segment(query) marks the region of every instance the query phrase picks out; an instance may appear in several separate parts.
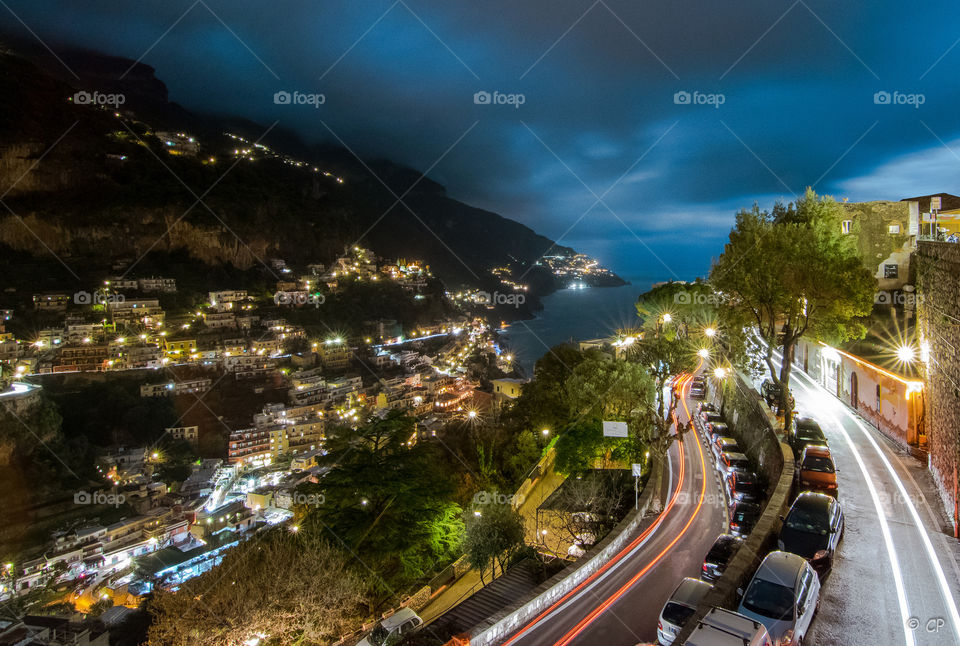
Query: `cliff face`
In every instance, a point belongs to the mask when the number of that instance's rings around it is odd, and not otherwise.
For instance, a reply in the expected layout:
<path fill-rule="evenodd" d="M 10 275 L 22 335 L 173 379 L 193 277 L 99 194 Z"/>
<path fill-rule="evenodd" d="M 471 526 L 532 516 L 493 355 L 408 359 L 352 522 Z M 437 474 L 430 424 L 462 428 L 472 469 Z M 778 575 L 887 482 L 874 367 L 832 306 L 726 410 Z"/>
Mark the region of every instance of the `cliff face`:
<path fill-rule="evenodd" d="M 263 132 L 238 119 L 219 120 L 192 114 L 166 100 L 166 88 L 144 64 L 123 76 L 131 62 L 89 53 L 77 54 L 69 61 L 82 80 L 65 79 L 59 69 L 9 52 L 0 54 L 0 191 L 14 215 L 0 211 L 0 245 L 37 255 L 52 253 L 84 258 L 84 269 L 99 270 L 150 252 L 183 252 L 203 263 L 248 269 L 278 255 L 293 263 L 328 262 L 347 245 L 364 244 L 382 256 L 416 258 L 425 262 L 450 286 L 496 287 L 500 283 L 489 273 L 492 267 L 511 266 L 523 272 L 545 252 L 572 252 L 514 221 L 448 198 L 443 187 L 412 170 L 382 160 L 362 165 L 344 150 L 291 144 L 291 133 L 277 133 L 277 140 L 296 149 L 296 160 L 285 152 L 257 149 L 224 133 Z M 122 93 L 128 98 L 120 107 L 94 105 L 73 99 L 81 92 Z M 542 294 L 555 288 L 552 273 L 529 272 L 531 287 Z M 189 147 L 157 138 L 161 130 L 192 136 Z M 404 200 L 409 210 L 395 200 L 417 181 Z M 238 150 L 252 149 L 252 160 Z"/>

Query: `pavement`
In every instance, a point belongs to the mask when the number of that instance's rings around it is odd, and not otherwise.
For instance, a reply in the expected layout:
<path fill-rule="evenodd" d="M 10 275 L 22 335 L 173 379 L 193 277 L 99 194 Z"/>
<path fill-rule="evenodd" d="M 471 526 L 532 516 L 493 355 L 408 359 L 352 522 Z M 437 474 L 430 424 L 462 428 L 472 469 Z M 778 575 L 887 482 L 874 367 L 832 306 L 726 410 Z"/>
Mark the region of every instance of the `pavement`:
<path fill-rule="evenodd" d="M 838 471 L 839 497 L 845 516 L 845 534 L 837 553 L 833 570 L 823 584 L 821 609 L 804 643 L 855 646 L 893 645 L 924 646 L 960 644 L 960 623 L 956 599 L 960 599 L 960 548 L 925 465 L 883 435 L 796 367 L 791 384 L 799 412 L 818 420 L 825 433 Z"/>
<path fill-rule="evenodd" d="M 633 646 L 639 642 L 655 642 L 658 616 L 664 604 L 684 576 L 698 577 L 704 556 L 724 527 L 726 509 L 721 492 L 717 489 L 712 456 L 701 439 L 688 434 L 682 444 L 675 442 L 668 453 L 670 490 L 684 495 L 675 495 L 655 524 L 637 534 L 605 570 L 587 581 L 504 641 L 504 645 L 572 644 L 614 646 Z M 689 419 L 687 410 L 695 414 L 695 402 L 685 399 L 678 413 L 682 424 Z"/>

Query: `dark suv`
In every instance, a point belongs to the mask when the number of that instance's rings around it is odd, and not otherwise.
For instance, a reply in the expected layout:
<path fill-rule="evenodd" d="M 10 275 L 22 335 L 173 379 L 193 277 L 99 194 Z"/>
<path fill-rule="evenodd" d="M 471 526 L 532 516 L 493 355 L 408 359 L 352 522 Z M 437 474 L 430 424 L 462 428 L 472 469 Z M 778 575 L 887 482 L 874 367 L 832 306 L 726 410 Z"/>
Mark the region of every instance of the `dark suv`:
<path fill-rule="evenodd" d="M 736 552 L 743 543 L 743 539 L 733 534 L 721 534 L 716 540 L 704 559 L 700 578 L 705 581 L 714 582 L 720 578 Z"/>
<path fill-rule="evenodd" d="M 807 446 L 828 446 L 827 440 L 817 422 L 810 418 L 799 418 L 795 420 L 793 432 L 789 436 L 789 444 L 793 450 L 795 459 L 799 459 L 804 450 Z"/>

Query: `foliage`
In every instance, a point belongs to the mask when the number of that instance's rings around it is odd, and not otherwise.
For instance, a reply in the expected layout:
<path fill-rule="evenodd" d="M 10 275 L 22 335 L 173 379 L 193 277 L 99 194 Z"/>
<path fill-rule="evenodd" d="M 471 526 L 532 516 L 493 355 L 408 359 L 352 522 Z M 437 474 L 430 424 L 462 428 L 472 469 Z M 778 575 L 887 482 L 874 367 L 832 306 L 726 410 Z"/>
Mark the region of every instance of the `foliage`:
<path fill-rule="evenodd" d="M 383 419 L 375 418 L 355 430 L 348 428 L 331 429 L 327 443 L 328 453 L 324 462 L 330 469 L 323 478 L 322 489 L 324 503 L 309 511 L 301 525 L 304 530 L 324 536 L 359 556 L 367 565 L 381 576 L 379 592 L 392 593 L 393 589 L 417 580 L 457 554 L 463 527 L 459 517 L 462 510 L 450 500 L 455 489 L 435 445 L 426 443 L 409 444 L 415 432 L 415 420 L 402 411 L 391 411 Z"/>
<path fill-rule="evenodd" d="M 524 546 L 525 531 L 522 515 L 510 504 L 495 504 L 479 505 L 473 513 L 467 513 L 464 517 L 465 534 L 463 544 L 463 550 L 470 564 L 480 571 L 482 580 L 484 571 L 489 565 L 493 570 L 498 564 L 502 573 L 511 555 Z"/>
<path fill-rule="evenodd" d="M 858 319 L 870 314 L 876 282 L 864 265 L 851 237 L 841 234 L 842 207 L 828 197 L 819 197 L 809 188 L 803 197 L 786 206 L 779 202 L 771 212 L 761 212 L 757 206 L 739 213 L 727 247 L 711 271 L 710 282 L 722 296 L 735 324 L 754 328 L 766 344 L 765 362 L 775 383 L 783 385 L 781 406 L 789 424 L 788 388 L 795 346 L 798 339 L 806 333 L 814 338 L 836 342 L 862 337 L 866 329 Z M 783 359 L 779 374 L 772 358 L 773 348 L 783 347 Z"/>
<path fill-rule="evenodd" d="M 264 644 L 275 645 L 334 641 L 364 616 L 363 595 L 365 583 L 349 565 L 348 557 L 320 537 L 304 533 L 291 533 L 278 528 L 252 538 L 226 553 L 220 566 L 184 583 L 176 592 L 158 591 L 149 608 L 155 619 L 149 630 L 149 643 L 159 646 L 225 646 L 242 643 L 261 635 Z"/>

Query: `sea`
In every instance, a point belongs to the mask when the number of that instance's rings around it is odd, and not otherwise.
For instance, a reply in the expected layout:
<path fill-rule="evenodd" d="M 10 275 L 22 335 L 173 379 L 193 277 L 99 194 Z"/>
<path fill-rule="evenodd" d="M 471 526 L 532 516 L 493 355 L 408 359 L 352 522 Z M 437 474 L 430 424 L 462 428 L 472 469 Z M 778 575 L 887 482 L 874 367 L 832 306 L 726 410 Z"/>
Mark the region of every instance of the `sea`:
<path fill-rule="evenodd" d="M 663 277 L 639 276 L 625 278 L 630 284 L 617 287 L 591 287 L 583 289 L 562 289 L 542 299 L 543 308 L 534 319 L 513 322 L 502 331 L 502 346 L 505 352 L 513 354 L 515 363 L 527 378 L 532 376 L 534 363 L 554 346 L 568 341 L 578 341 L 610 336 L 619 329 L 636 326 L 638 322 L 635 305 L 639 295 L 648 291 L 653 284 L 668 279 Z"/>

